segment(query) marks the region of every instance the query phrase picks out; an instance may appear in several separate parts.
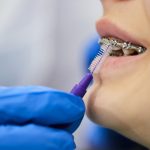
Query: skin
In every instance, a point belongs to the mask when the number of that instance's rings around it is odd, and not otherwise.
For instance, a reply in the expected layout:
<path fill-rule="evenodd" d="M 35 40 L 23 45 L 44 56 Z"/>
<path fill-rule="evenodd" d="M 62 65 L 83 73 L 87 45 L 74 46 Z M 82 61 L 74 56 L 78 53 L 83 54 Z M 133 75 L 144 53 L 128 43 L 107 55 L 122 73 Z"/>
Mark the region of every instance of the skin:
<path fill-rule="evenodd" d="M 150 0 L 101 0 L 104 8 L 104 17 L 110 20 L 130 33 L 134 37 L 139 40 L 147 49 L 146 53 L 137 61 L 119 68 L 105 68 L 105 63 L 100 73 L 98 70 L 94 74 L 94 82 L 85 97 L 85 101 L 87 109 L 87 114 L 89 118 L 98 124 L 114 130 L 131 139 L 149 148 L 150 148 L 150 8 Z M 97 31 L 99 27 L 99 20 L 97 23 Z"/>

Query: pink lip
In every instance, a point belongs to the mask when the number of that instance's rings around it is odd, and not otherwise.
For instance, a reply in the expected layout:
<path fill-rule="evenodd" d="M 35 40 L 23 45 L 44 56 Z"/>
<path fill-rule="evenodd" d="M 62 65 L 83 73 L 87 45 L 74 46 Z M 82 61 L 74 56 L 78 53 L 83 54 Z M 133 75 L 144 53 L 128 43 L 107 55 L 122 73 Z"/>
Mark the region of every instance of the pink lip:
<path fill-rule="evenodd" d="M 97 30 L 101 37 L 111 36 L 114 37 L 121 39 L 125 41 L 129 41 L 133 43 L 138 45 L 142 45 L 140 41 L 133 37 L 128 33 L 124 30 L 120 28 L 107 19 L 105 18 L 103 19 L 101 19 L 97 24 Z M 104 65 L 105 69 L 109 70 L 111 68 L 112 71 L 112 67 L 114 69 L 119 69 L 121 66 L 121 68 L 125 65 L 129 65 L 129 63 L 132 63 L 142 58 L 145 54 L 145 53 L 143 54 L 134 56 L 122 57 L 108 57 L 104 63 Z"/>
<path fill-rule="evenodd" d="M 135 38 L 126 31 L 123 29 L 122 29 L 115 24 L 113 23 L 109 20 L 105 18 L 101 19 L 99 22 L 98 20 L 97 26 L 97 30 L 101 37 L 111 36 L 114 37 L 121 39 L 127 42 L 129 41 L 129 42 L 139 45 L 143 45 L 140 40 L 139 40 Z"/>

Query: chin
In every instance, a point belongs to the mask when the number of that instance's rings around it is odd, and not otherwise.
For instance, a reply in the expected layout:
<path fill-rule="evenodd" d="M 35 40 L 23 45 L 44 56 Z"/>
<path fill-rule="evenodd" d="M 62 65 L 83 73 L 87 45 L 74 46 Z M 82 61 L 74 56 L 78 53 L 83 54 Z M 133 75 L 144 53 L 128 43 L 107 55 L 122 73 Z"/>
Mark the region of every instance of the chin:
<path fill-rule="evenodd" d="M 146 56 L 143 55 L 140 59 L 140 61 L 134 62 L 130 65 L 126 66 L 126 68 L 120 68 L 112 69 L 108 67 L 105 68 L 105 64 L 104 63 L 103 68 L 99 69 L 94 72 L 94 80 L 93 84 L 89 89 L 87 93 L 84 98 L 87 110 L 87 116 L 94 122 L 99 125 L 113 130 L 141 144 L 146 143 L 141 139 L 145 139 L 145 135 L 147 135 L 149 140 L 150 116 L 149 118 L 150 110 L 150 82 L 149 78 L 150 74 L 150 69 L 149 54 L 146 54 Z M 144 145 L 148 145 L 147 143 Z"/>
<path fill-rule="evenodd" d="M 89 89 L 84 99 L 85 99 L 87 110 L 87 114 L 90 119 L 96 123 L 105 127 L 113 129 L 118 131 L 119 130 L 123 130 L 131 128 L 130 126 L 133 119 L 137 120 L 137 115 L 143 113 L 144 116 L 144 111 L 143 112 L 140 111 L 144 110 L 145 105 L 144 102 L 150 101 L 150 91 L 149 93 L 150 85 L 149 77 L 150 71 L 150 66 L 145 64 L 148 62 L 144 60 L 139 63 L 140 64 L 132 65 L 124 70 L 123 73 L 117 74 L 116 76 L 116 71 L 115 71 L 110 75 L 110 69 L 109 72 L 105 76 L 99 72 L 95 72 L 94 77 L 94 83 Z M 102 73 L 108 71 L 108 70 L 103 69 Z M 140 108 L 142 107 L 143 109 Z"/>
<path fill-rule="evenodd" d="M 89 90 L 85 98 L 86 102 L 87 112 L 87 116 L 94 122 L 102 126 L 113 129 L 118 129 L 123 126 L 125 125 L 125 118 L 121 116 L 126 112 L 125 106 L 127 101 L 128 104 L 128 100 L 125 99 L 127 99 L 131 96 L 130 95 L 129 93 L 120 92 L 116 92 L 115 89 L 119 87 L 117 87 L 114 86 L 113 91 L 111 86 L 110 88 L 107 84 L 107 87 L 96 84 L 89 89 Z M 120 88 L 121 90 L 121 87 Z"/>

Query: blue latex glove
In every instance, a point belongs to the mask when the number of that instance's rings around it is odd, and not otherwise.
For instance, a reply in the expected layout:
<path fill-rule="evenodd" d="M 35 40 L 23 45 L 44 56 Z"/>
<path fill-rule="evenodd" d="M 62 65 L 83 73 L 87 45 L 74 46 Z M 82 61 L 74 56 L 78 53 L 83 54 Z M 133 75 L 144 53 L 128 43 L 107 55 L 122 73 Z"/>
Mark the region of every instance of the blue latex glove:
<path fill-rule="evenodd" d="M 71 150 L 75 149 L 75 145 L 72 133 L 76 130 L 80 123 L 84 115 L 85 107 L 83 101 L 78 97 L 69 94 L 54 90 L 44 87 L 18 87 L 14 88 L 0 88 L 0 149 L 3 150 L 64 150 Z"/>

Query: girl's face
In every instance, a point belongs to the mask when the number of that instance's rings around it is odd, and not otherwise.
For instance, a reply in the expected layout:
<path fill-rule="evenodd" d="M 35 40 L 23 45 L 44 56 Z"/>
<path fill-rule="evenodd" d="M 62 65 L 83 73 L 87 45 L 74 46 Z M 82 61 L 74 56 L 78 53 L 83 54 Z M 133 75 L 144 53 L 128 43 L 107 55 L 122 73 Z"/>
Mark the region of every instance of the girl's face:
<path fill-rule="evenodd" d="M 142 54 L 134 56 L 123 57 L 115 57 L 109 56 L 100 71 L 98 67 L 94 74 L 94 83 L 85 97 L 87 108 L 87 113 L 90 118 L 94 121 L 99 124 L 117 131 L 133 140 L 134 140 L 150 148 L 150 0 L 101 0 L 104 8 L 104 16 L 97 23 L 97 29 L 98 33 L 102 36 L 109 36 L 117 38 L 143 46 L 147 48 L 146 52 Z"/>

